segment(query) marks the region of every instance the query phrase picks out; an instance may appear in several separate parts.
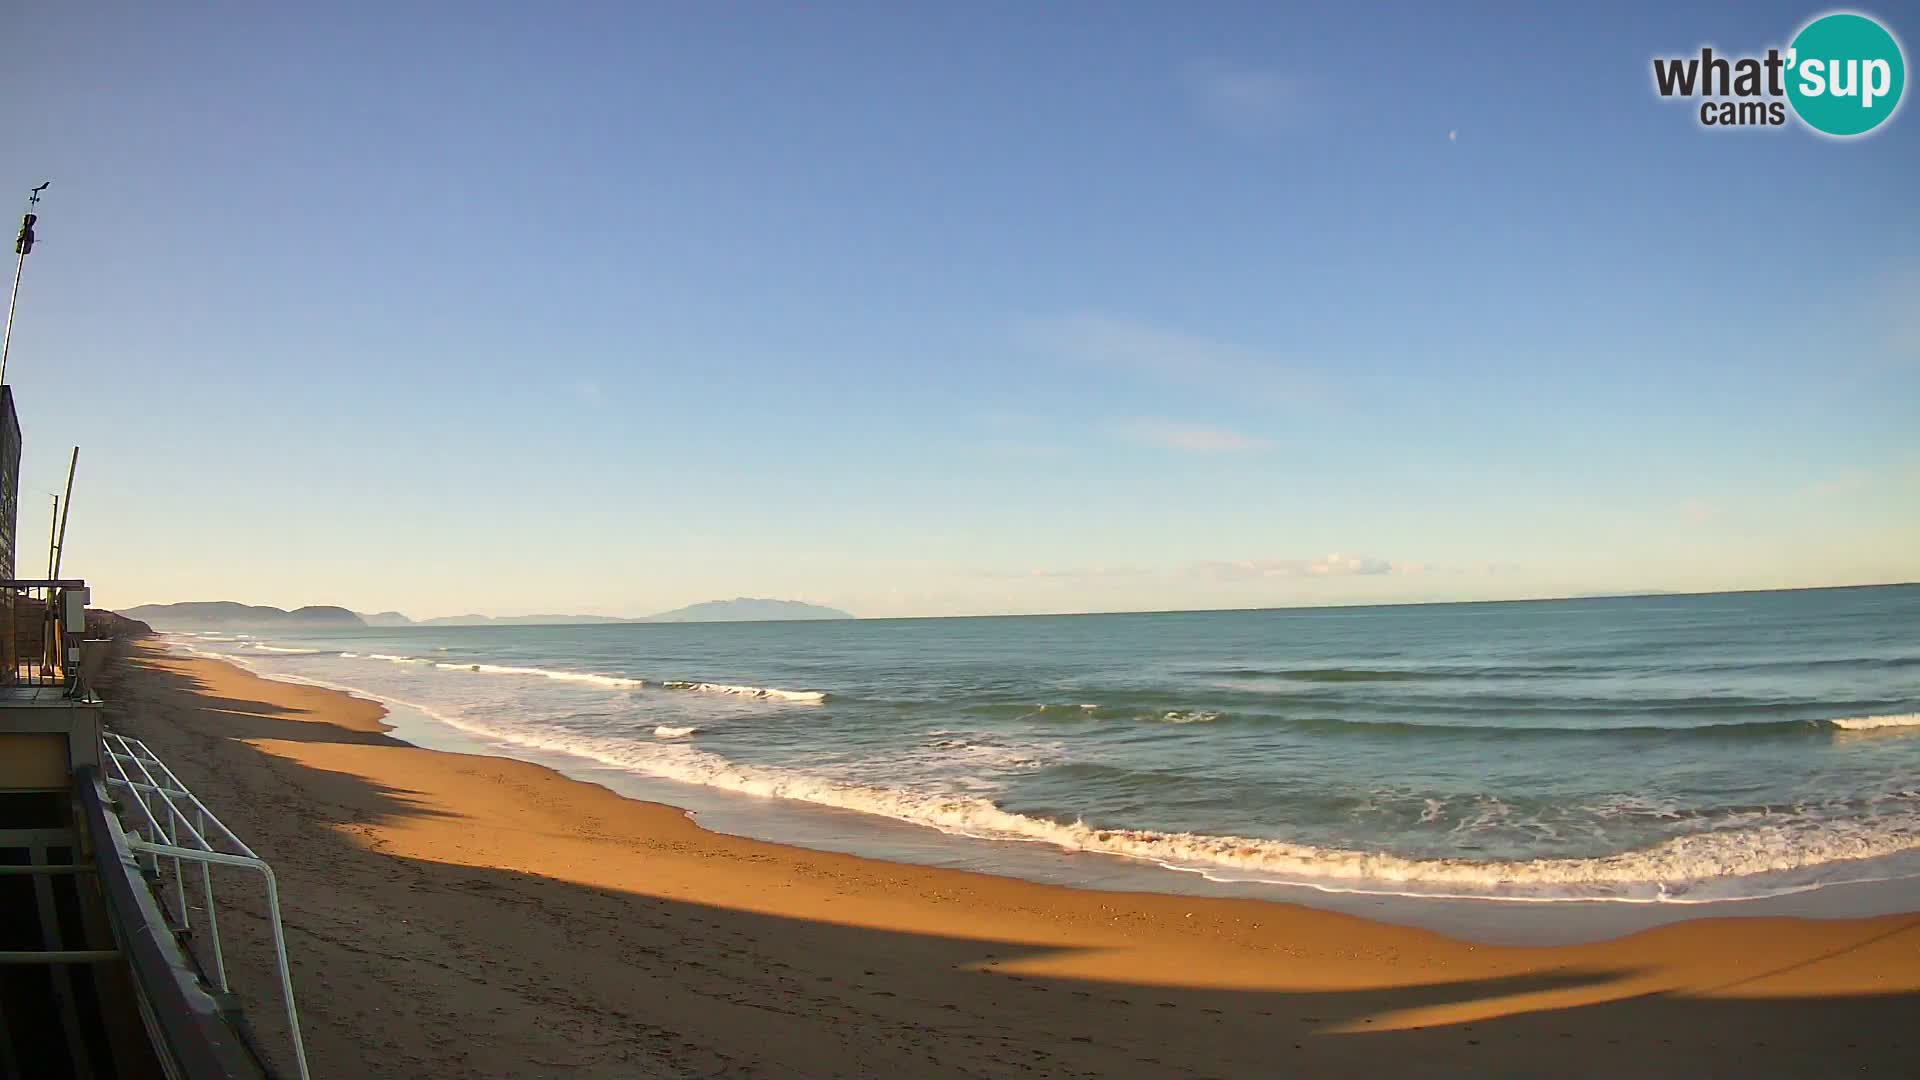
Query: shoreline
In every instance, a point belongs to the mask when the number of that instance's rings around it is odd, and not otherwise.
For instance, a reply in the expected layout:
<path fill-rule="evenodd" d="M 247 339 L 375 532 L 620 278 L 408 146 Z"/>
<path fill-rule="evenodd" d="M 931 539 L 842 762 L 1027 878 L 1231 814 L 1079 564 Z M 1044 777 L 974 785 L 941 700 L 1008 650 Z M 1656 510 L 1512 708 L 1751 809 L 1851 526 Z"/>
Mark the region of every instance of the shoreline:
<path fill-rule="evenodd" d="M 572 754 L 493 738 L 416 705 L 367 690 L 292 674 L 263 672 L 240 658 L 204 652 L 182 643 L 159 646 L 178 656 L 183 646 L 194 658 L 230 666 L 256 678 L 340 694 L 384 712 L 387 732 L 417 748 L 532 763 L 630 799 L 672 808 L 706 831 L 811 851 L 833 852 L 890 863 L 952 869 L 1091 891 L 1247 899 L 1299 905 L 1437 932 L 1479 944 L 1564 945 L 1604 940 L 1655 927 L 1704 918 L 1735 917 L 1855 918 L 1920 911 L 1920 851 L 1863 861 L 1897 870 L 1888 877 L 1869 876 L 1754 895 L 1693 899 L 1459 894 L 1238 878 L 1138 857 L 1060 847 L 1040 840 L 972 836 L 901 819 L 802 800 L 772 799 L 633 771 Z"/>
<path fill-rule="evenodd" d="M 281 880 L 303 1024 L 318 1074 L 349 1075 L 856 1075 L 1261 1075 L 1292 1068 L 1316 1075 L 1403 1073 L 1414 1060 L 1434 1074 L 1508 1072 L 1815 1074 L 1852 1061 L 1898 1073 L 1920 1065 L 1920 1043 L 1902 1025 L 1920 999 L 1920 915 L 1858 919 L 1704 918 L 1580 946 L 1481 946 L 1431 932 L 1278 901 L 1086 890 L 778 845 L 704 830 L 679 808 L 637 801 L 524 761 L 423 750 L 390 737 L 378 703 L 139 646 L 106 679 L 111 723 L 147 743 L 273 865 Z M 230 918 L 223 884 L 222 930 L 244 995 L 265 985 L 260 924 L 241 895 Z M 247 1010 L 270 1054 L 277 1045 L 271 988 Z"/>

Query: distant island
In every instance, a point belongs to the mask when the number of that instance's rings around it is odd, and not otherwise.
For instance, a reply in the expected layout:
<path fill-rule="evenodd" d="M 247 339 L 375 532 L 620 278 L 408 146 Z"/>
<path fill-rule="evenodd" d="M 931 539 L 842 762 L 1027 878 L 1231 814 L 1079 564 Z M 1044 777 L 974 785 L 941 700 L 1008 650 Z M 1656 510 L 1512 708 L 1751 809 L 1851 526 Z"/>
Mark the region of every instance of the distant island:
<path fill-rule="evenodd" d="M 499 617 L 480 614 L 453 615 L 414 621 L 387 622 L 374 625 L 369 617 L 369 625 L 465 626 L 470 625 L 556 625 L 618 623 L 637 621 L 615 617 L 590 615 L 544 614 Z M 396 613 L 384 613 L 404 620 L 406 616 L 400 616 Z"/>
<path fill-rule="evenodd" d="M 646 617 L 629 619 L 594 615 L 542 614 L 504 617 L 473 614 L 439 617 L 416 621 L 399 612 L 358 613 L 337 606 L 309 606 L 293 610 L 223 601 L 140 605 L 118 613 L 162 629 L 227 630 L 434 626 L 526 625 L 571 625 L 633 623 L 678 623 L 852 619 L 856 616 L 841 610 L 798 601 L 743 597 L 695 604 Z"/>
<path fill-rule="evenodd" d="M 853 619 L 853 614 L 837 609 L 798 601 L 741 597 L 730 600 L 712 601 L 690 605 L 635 621 L 654 622 L 718 622 Z"/>

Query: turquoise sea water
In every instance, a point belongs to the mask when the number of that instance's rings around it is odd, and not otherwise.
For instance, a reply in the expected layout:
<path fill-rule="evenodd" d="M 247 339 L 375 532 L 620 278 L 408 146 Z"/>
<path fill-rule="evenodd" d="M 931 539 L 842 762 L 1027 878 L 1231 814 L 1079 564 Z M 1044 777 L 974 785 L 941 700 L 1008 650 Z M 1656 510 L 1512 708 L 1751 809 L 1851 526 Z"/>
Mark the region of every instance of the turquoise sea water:
<path fill-rule="evenodd" d="M 1529 898 L 1704 899 L 1767 895 L 1835 883 L 1920 874 L 1920 585 L 1798 592 L 1309 610 L 739 624 L 382 629 L 282 636 L 174 635 L 177 645 L 237 659 L 264 673 L 331 684 L 413 707 L 497 752 L 883 816 L 958 835 L 1106 853 L 1230 881 L 1265 881 L 1357 892 Z"/>

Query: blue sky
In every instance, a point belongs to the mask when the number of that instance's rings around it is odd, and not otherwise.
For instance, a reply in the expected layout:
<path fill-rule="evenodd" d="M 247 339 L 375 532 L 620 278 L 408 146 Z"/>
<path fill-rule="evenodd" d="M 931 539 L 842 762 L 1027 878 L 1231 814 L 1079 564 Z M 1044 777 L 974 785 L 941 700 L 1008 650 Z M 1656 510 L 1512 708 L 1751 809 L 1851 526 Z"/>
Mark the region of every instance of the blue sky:
<path fill-rule="evenodd" d="M 1841 143 L 1799 129 L 1713 132 L 1651 90 L 1650 57 L 1782 45 L 1818 8 L 1756 4 L 1543 12 L 1535 7 L 1281 12 L 1272 5 L 878 4 L 428 8 L 23 10 L 9 17 L 0 188 L 52 180 L 24 287 L 9 376 L 24 412 L 23 573 L 72 444 L 83 446 L 67 561 L 111 605 L 208 598 L 410 612 L 643 612 L 739 593 L 810 599 L 873 615 L 1249 606 L 1814 585 L 1920 579 L 1920 122 L 1909 107 L 1872 137 Z M 1878 11 L 1909 44 L 1920 35 L 1912 9 Z"/>

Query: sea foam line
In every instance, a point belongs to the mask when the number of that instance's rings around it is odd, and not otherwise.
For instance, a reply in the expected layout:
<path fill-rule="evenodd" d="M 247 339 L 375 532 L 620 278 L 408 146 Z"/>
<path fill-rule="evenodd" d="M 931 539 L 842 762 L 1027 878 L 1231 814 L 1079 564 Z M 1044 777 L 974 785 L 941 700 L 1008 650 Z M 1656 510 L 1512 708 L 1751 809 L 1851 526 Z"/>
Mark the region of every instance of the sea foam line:
<path fill-rule="evenodd" d="M 1331 892 L 1518 901 L 1591 900 L 1630 902 L 1703 903 L 1804 891 L 1819 886 L 1802 882 L 1692 899 L 1687 890 L 1720 879 L 1799 870 L 1920 850 L 1920 812 L 1881 816 L 1871 822 L 1824 822 L 1816 829 L 1772 825 L 1678 836 L 1644 850 L 1587 859 L 1559 858 L 1506 861 L 1421 859 L 1236 836 L 1115 829 L 1035 818 L 1002 809 L 986 799 L 934 795 L 837 781 L 782 769 L 738 764 L 677 741 L 643 743 L 544 731 L 524 731 L 475 721 L 389 696 L 299 677 L 265 673 L 266 677 L 325 686 L 415 710 L 457 730 L 492 740 L 497 746 L 556 753 L 651 776 L 755 796 L 788 799 L 880 816 L 975 839 L 1041 843 L 1064 850 L 1121 856 L 1220 881 L 1263 881 Z M 679 740 L 678 728 L 661 724 L 654 732 L 662 740 Z M 253 665 L 237 657 L 215 654 L 254 670 Z"/>
<path fill-rule="evenodd" d="M 1835 728 L 1850 731 L 1860 731 L 1905 728 L 1920 728 L 1920 712 L 1911 714 L 1894 714 L 1832 719 L 1825 722 Z"/>
<path fill-rule="evenodd" d="M 823 691 L 803 691 L 676 680 L 662 683 L 664 687 L 677 690 L 726 694 L 766 700 L 778 700 L 805 703 L 823 703 L 828 695 Z"/>
<path fill-rule="evenodd" d="M 1041 843 L 1064 850 L 1126 857 L 1222 881 L 1253 880 L 1338 892 L 1509 900 L 1595 900 L 1691 903 L 1763 897 L 1813 887 L 1802 882 L 1692 900 L 1685 895 L 1694 887 L 1721 879 L 1793 871 L 1920 850 L 1920 812 L 1882 816 L 1871 822 L 1824 822 L 1815 828 L 1772 825 L 1675 837 L 1647 849 L 1599 857 L 1493 861 L 1414 858 L 1237 836 L 1109 828 L 1030 817 L 1001 808 L 986 799 L 932 794 L 839 781 L 783 769 L 736 763 L 677 741 L 643 743 L 544 730 L 526 731 L 431 714 L 456 728 L 502 743 L 570 756 L 655 777 L 760 797 L 788 799 L 884 817 L 974 839 Z"/>
<path fill-rule="evenodd" d="M 622 689 L 639 688 L 647 685 L 643 679 L 593 673 L 487 664 L 468 664 L 437 662 L 436 668 L 451 670 L 465 670 L 479 673 L 541 677 L 558 681 L 580 683 Z"/>
<path fill-rule="evenodd" d="M 647 679 L 618 675 L 483 663 L 432 662 L 436 668 L 452 671 L 468 671 L 485 674 L 533 677 L 619 689 L 638 689 L 650 685 Z M 823 691 L 807 691 L 677 680 L 653 683 L 666 689 L 726 694 L 757 699 L 817 704 L 825 701 L 828 695 Z M 430 663 L 423 659 L 372 653 L 368 658 L 405 663 Z"/>
<path fill-rule="evenodd" d="M 335 654 L 344 659 L 363 659 L 402 664 L 430 664 L 438 669 L 488 674 L 545 678 L 550 680 L 598 686 L 611 689 L 639 689 L 650 685 L 647 679 L 620 675 L 484 663 L 453 663 L 395 654 L 342 652 Z M 824 702 L 828 695 L 823 691 L 799 690 L 680 680 L 652 683 L 671 690 L 724 694 L 761 700 L 816 704 Z M 318 655 L 318 650 L 282 648 L 255 643 L 252 648 L 279 653 L 297 655 Z"/>

